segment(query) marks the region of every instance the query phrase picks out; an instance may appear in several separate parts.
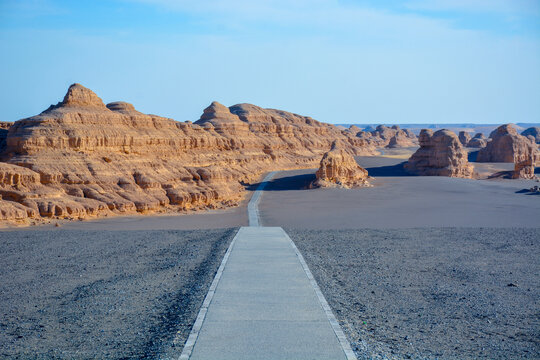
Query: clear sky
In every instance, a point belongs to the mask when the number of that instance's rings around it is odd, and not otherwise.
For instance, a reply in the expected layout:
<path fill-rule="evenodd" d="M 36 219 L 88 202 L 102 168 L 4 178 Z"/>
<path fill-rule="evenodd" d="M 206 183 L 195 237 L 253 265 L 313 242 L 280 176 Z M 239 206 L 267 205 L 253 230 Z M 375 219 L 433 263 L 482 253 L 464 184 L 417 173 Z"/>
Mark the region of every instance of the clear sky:
<path fill-rule="evenodd" d="M 330 123 L 432 123 L 465 122 L 488 123 L 515 122 L 540 122 L 540 0 L 267 0 L 110 0 L 0 0 L 0 120 L 13 121 L 39 113 L 62 98 L 71 83 L 78 82 L 93 90 L 106 102 L 123 100 L 133 103 L 139 111 L 171 117 L 179 121 L 197 120 L 205 107 L 215 100 L 228 106 L 243 102 L 300 113 Z"/>

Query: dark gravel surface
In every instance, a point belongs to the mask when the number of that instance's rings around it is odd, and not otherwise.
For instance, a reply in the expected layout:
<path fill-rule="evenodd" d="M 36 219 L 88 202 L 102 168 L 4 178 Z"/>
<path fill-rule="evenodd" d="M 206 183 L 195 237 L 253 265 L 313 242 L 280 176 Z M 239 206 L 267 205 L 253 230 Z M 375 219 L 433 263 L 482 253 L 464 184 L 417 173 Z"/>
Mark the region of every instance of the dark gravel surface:
<path fill-rule="evenodd" d="M 0 232 L 0 358 L 76 359 L 178 358 L 203 300 L 236 229 L 176 231 L 76 231 L 68 230 Z"/>
<path fill-rule="evenodd" d="M 286 229 L 304 255 L 322 290 L 352 343 L 359 359 L 520 359 L 525 358 L 540 359 L 540 228 L 425 228 L 419 229 L 300 230 Z"/>

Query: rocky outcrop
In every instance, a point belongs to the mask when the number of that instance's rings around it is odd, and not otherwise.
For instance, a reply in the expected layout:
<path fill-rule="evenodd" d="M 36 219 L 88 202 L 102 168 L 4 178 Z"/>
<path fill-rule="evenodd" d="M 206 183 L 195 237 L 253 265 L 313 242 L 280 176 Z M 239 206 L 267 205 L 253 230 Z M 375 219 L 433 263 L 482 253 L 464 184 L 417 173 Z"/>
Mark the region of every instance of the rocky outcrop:
<path fill-rule="evenodd" d="M 540 161 L 540 153 L 537 148 L 537 147 L 533 141 L 531 141 L 530 145 L 522 149 L 514 155 L 514 170 L 512 174 L 512 179 L 532 179 L 536 178 L 535 173 L 535 168 L 536 164 Z"/>
<path fill-rule="evenodd" d="M 443 176 L 469 178 L 473 177 L 473 168 L 468 162 L 468 157 L 467 153 L 463 148 L 457 136 L 451 131 L 445 129 L 434 132 L 427 129 L 423 129 L 420 134 L 419 139 L 420 147 L 410 158 L 404 167 L 409 172 L 413 174 L 425 176 Z"/>
<path fill-rule="evenodd" d="M 367 180 L 369 172 L 356 163 L 353 156 L 346 151 L 345 147 L 336 141 L 332 145 L 331 150 L 324 154 L 320 162 L 320 166 L 316 173 L 316 179 L 311 185 L 311 187 L 339 187 L 348 188 L 369 186 Z"/>
<path fill-rule="evenodd" d="M 458 136 L 459 138 L 459 140 L 463 146 L 468 146 L 470 139 L 471 141 L 471 136 L 469 133 L 469 132 L 464 131 L 460 131 Z"/>
<path fill-rule="evenodd" d="M 527 152 L 532 143 L 532 141 L 526 137 L 518 134 L 515 128 L 510 123 L 499 127 L 493 131 L 490 135 L 491 140 L 487 143 L 486 147 L 480 150 L 477 157 L 477 162 L 514 162 L 515 157 L 522 158 Z"/>
<path fill-rule="evenodd" d="M 468 142 L 467 147 L 482 148 L 486 146 L 488 142 L 488 140 L 484 135 L 483 133 L 478 133 Z"/>
<path fill-rule="evenodd" d="M 535 143 L 540 144 L 540 127 L 532 127 L 528 128 L 521 133 L 521 135 L 526 136 L 532 136 L 534 139 Z"/>
<path fill-rule="evenodd" d="M 205 109 L 199 121 L 180 123 L 168 118 L 140 113 L 130 103 L 116 102 L 105 105 L 94 92 L 78 84 L 73 84 L 62 101 L 36 116 L 15 122 L 7 133 L 4 150 L 0 154 L 0 212 L 2 220 L 25 222 L 54 217 L 73 219 L 119 214 L 179 211 L 226 207 L 238 204 L 246 194 L 243 184 L 257 181 L 261 173 L 272 170 L 313 167 L 336 139 L 341 141 L 347 150 L 355 154 L 374 154 L 374 146 L 366 140 L 343 132 L 333 125 L 321 123 L 311 118 L 273 109 L 264 109 L 250 104 L 240 104 L 228 108 L 215 102 Z"/>
<path fill-rule="evenodd" d="M 371 134 L 378 145 L 391 148 L 400 147 L 410 147 L 417 146 L 418 143 L 416 135 L 411 131 L 407 130 L 403 130 L 397 125 L 393 125 L 392 127 L 388 127 L 384 125 L 378 125 L 375 130 L 371 132 Z"/>

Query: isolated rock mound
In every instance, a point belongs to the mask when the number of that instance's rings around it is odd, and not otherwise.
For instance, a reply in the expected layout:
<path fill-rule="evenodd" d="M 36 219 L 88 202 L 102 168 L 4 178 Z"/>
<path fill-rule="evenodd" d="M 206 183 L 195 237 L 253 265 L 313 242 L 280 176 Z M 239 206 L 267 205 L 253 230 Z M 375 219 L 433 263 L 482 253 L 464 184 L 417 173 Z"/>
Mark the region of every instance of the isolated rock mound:
<path fill-rule="evenodd" d="M 307 168 L 315 165 L 334 140 L 340 139 L 349 152 L 356 154 L 374 154 L 374 146 L 364 139 L 345 134 L 335 126 L 283 111 L 242 104 L 228 108 L 218 103 L 212 103 L 196 123 L 180 123 L 168 118 L 140 113 L 130 103 L 116 102 L 105 105 L 95 93 L 79 84 L 73 84 L 68 90 L 64 100 L 38 115 L 15 122 L 2 132 L 4 150 L 0 152 L 0 219 L 18 222 L 33 222 L 52 217 L 72 219 L 134 213 L 172 212 L 226 207 L 238 204 L 246 194 L 244 184 L 256 181 L 262 172 L 281 169 Z"/>
<path fill-rule="evenodd" d="M 525 155 L 531 145 L 532 141 L 526 137 L 518 134 L 515 128 L 510 124 L 505 124 L 494 130 L 490 135 L 491 141 L 487 143 L 486 147 L 480 150 L 477 157 L 477 162 L 513 162 L 516 156 L 520 158 Z"/>
<path fill-rule="evenodd" d="M 467 147 L 482 148 L 486 146 L 488 142 L 488 140 L 484 135 L 483 133 L 478 133 L 468 142 Z"/>
<path fill-rule="evenodd" d="M 423 129 L 420 134 L 419 138 L 420 148 L 413 154 L 405 165 L 405 169 L 409 172 L 417 175 L 426 176 L 442 176 L 468 178 L 473 177 L 473 168 L 468 162 L 468 154 L 462 147 L 458 138 L 452 131 L 444 129 L 438 131 L 433 134 L 433 130 Z"/>
<path fill-rule="evenodd" d="M 540 127 L 532 127 L 525 130 L 521 133 L 521 135 L 526 136 L 532 136 L 534 139 L 535 143 L 540 144 Z"/>
<path fill-rule="evenodd" d="M 348 153 L 340 143 L 336 141 L 332 145 L 331 150 L 324 154 L 321 160 L 319 168 L 316 173 L 316 180 L 312 183 L 311 187 L 339 187 L 348 188 L 369 186 L 367 180 L 369 172 L 356 163 L 353 156 Z"/>

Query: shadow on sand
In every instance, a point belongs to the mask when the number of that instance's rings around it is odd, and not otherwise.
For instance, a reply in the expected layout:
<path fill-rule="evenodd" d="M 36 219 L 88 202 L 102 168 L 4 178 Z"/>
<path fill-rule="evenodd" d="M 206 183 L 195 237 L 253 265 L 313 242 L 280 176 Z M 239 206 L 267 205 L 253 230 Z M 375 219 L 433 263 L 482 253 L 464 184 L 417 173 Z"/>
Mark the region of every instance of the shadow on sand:
<path fill-rule="evenodd" d="M 388 166 L 377 167 L 365 168 L 368 172 L 369 176 L 376 177 L 394 177 L 409 176 L 413 176 L 405 171 L 404 166 L 405 162 L 396 165 Z"/>
<path fill-rule="evenodd" d="M 471 162 L 476 162 L 479 151 L 479 150 L 475 151 L 472 151 L 468 153 L 468 161 Z"/>
<path fill-rule="evenodd" d="M 264 189 L 264 191 L 276 191 L 299 190 L 307 190 L 310 183 L 315 180 L 315 174 L 314 173 L 310 174 L 304 174 L 273 179 L 268 183 Z M 255 191 L 261 183 L 249 184 L 251 185 L 246 186 L 246 190 L 251 191 Z"/>

